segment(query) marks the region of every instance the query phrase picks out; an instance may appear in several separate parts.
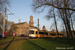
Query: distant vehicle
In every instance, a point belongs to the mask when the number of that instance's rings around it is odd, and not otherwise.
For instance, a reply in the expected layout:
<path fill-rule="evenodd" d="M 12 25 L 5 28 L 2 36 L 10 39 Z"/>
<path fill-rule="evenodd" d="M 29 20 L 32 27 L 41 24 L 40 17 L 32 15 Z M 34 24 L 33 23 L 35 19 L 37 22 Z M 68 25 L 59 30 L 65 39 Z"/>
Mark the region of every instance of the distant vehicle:
<path fill-rule="evenodd" d="M 61 34 L 60 32 L 57 36 L 57 32 L 51 32 L 39 30 L 39 35 L 37 29 L 30 29 L 29 37 L 47 37 L 54 38 L 58 38 L 58 36 L 59 34 L 60 39 L 62 37 L 63 38 L 64 37 L 62 32 Z"/>
<path fill-rule="evenodd" d="M 22 34 L 21 33 L 21 37 L 28 37 L 26 35 Z"/>
<path fill-rule="evenodd" d="M 48 36 L 46 37 L 54 38 L 58 37 L 56 32 L 48 32 Z"/>
<path fill-rule="evenodd" d="M 48 32 L 44 31 L 40 31 L 39 29 L 39 33 L 38 35 L 37 29 L 30 29 L 29 37 L 47 37 L 48 36 Z"/>
<path fill-rule="evenodd" d="M 63 33 L 58 33 L 59 37 L 62 38 L 64 37 Z"/>

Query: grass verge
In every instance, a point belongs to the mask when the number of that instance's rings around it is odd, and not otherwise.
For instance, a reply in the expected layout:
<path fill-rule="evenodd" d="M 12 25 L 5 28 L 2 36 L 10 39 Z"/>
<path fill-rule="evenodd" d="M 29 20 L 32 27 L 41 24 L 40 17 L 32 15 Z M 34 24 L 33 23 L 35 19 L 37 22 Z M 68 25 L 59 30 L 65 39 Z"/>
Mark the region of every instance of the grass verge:
<path fill-rule="evenodd" d="M 75 40 L 71 40 L 71 43 L 67 43 L 67 39 L 61 38 L 59 40 L 57 38 L 45 38 L 45 39 L 27 39 L 27 40 L 20 40 L 20 41 L 11 41 L 10 43 L 4 46 L 3 47 L 1 45 L 0 50 L 4 49 L 3 50 L 63 50 L 62 48 L 66 48 L 64 50 L 75 50 Z M 56 47 L 59 47 L 60 49 L 56 49 Z M 70 48 L 73 47 L 73 48 Z M 2 47 L 2 48 L 1 47 Z M 68 48 L 68 49 L 67 49 Z"/>

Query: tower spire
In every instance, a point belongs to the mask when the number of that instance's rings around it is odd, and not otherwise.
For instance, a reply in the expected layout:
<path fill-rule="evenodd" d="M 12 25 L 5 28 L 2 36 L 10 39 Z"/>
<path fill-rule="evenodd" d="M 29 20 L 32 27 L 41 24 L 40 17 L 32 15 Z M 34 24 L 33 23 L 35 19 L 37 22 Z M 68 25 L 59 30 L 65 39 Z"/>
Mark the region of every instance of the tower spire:
<path fill-rule="evenodd" d="M 29 26 L 34 26 L 33 16 L 31 15 L 30 17 Z"/>
<path fill-rule="evenodd" d="M 21 23 L 21 20 L 19 18 L 19 23 Z"/>

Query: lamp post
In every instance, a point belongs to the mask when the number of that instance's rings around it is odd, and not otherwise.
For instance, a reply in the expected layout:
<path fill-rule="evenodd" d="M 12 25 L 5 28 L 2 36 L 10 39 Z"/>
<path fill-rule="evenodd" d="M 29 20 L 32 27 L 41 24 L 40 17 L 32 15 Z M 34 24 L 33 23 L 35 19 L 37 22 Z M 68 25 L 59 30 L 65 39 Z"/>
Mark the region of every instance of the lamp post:
<path fill-rule="evenodd" d="M 6 11 L 6 7 L 4 13 L 3 25 L 3 33 L 2 38 L 4 41 L 4 35 L 5 27 L 5 23 Z"/>

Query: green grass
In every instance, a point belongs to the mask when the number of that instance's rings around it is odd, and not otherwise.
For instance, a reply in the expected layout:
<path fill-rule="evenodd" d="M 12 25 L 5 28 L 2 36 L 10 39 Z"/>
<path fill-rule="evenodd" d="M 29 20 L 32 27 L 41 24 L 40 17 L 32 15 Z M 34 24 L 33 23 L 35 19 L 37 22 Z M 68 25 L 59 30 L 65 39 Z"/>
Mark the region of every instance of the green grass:
<path fill-rule="evenodd" d="M 19 41 L 15 41 L 11 43 L 8 47 L 8 48 L 5 49 L 9 50 L 21 50 L 22 48 L 22 46 L 23 40 Z"/>
<path fill-rule="evenodd" d="M 11 41 L 13 37 L 8 37 L 4 39 L 5 40 L 0 39 L 0 44 Z"/>
<path fill-rule="evenodd" d="M 0 44 L 4 43 L 9 42 L 14 38 L 12 37 L 6 37 L 3 41 L 1 37 L 0 40 Z M 15 37 L 14 40 L 19 39 L 21 39 L 19 37 Z"/>
<path fill-rule="evenodd" d="M 56 50 L 56 47 L 74 47 L 75 48 L 75 41 L 71 41 L 71 43 L 67 43 L 67 41 L 66 41 L 67 40 L 62 38 L 59 40 L 58 39 L 36 39 L 36 40 L 28 40 L 24 42 L 22 47 L 23 47 L 23 50 L 26 49 L 26 50 Z M 23 46 L 24 46 L 24 47 Z"/>
<path fill-rule="evenodd" d="M 2 46 L 4 47 L 0 46 L 0 50 L 4 49 L 11 50 L 56 50 L 56 47 L 74 47 L 75 49 L 75 40 L 71 40 L 71 43 L 67 43 L 67 39 L 61 38 L 59 40 L 56 38 L 47 38 L 45 39 L 33 39 L 23 40 L 17 41 L 13 41 L 10 43 L 8 44 L 10 45 L 6 44 L 8 45 L 4 45 Z M 61 48 L 61 50 L 62 50 L 62 49 Z M 66 50 L 66 49 L 65 48 L 65 50 Z"/>

